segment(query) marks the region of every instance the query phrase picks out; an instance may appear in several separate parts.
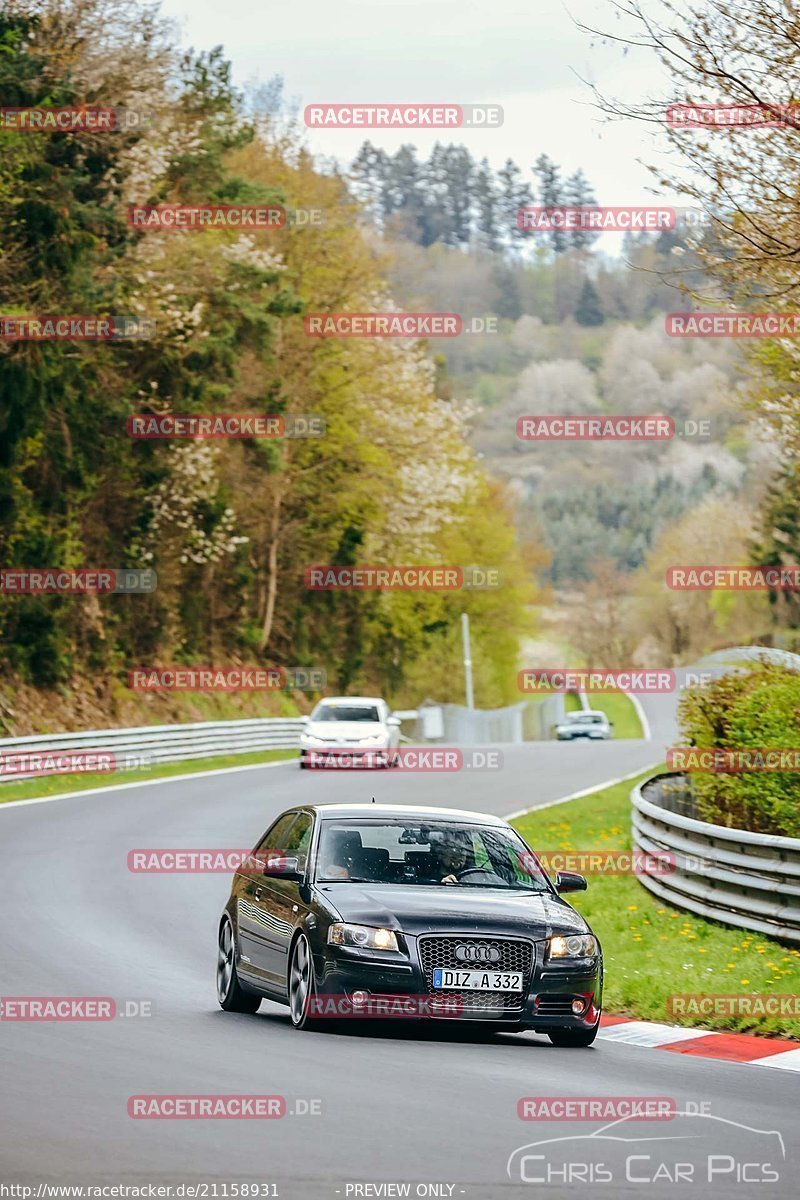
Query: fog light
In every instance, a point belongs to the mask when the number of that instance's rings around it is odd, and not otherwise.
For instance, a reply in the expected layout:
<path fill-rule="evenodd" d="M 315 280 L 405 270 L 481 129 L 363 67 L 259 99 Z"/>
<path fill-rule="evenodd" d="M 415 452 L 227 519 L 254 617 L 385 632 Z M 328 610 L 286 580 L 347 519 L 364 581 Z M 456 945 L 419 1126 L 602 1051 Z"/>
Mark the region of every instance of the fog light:
<path fill-rule="evenodd" d="M 588 1003 L 585 999 L 577 998 L 572 1003 L 572 1010 L 574 1015 L 579 1016 L 585 1012 Z"/>
<path fill-rule="evenodd" d="M 368 1003 L 369 999 L 369 992 L 365 990 L 357 990 L 352 993 L 351 999 L 354 1006 L 362 1006 Z"/>

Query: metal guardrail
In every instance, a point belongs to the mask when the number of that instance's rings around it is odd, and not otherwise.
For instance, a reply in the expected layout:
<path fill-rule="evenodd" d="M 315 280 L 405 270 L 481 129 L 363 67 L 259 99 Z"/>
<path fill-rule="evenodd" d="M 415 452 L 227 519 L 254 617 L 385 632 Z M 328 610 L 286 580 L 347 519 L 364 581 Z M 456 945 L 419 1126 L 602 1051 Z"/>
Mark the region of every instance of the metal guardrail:
<path fill-rule="evenodd" d="M 0 763 L 9 756 L 88 751 L 107 751 L 117 756 L 117 769 L 131 769 L 153 763 L 181 761 L 230 754 L 276 749 L 293 749 L 299 747 L 299 736 L 303 726 L 302 718 L 259 718 L 248 719 L 62 733 L 0 739 Z M 25 773 L 6 774 L 0 771 L 0 783 L 26 778 Z"/>
<path fill-rule="evenodd" d="M 632 789 L 632 833 L 634 850 L 647 854 L 669 854 L 676 868 L 668 873 L 638 875 L 639 881 L 658 898 L 674 906 L 729 925 L 770 935 L 780 940 L 800 943 L 800 839 L 757 833 L 710 824 L 673 810 L 684 806 L 667 792 L 664 785 L 675 787 L 687 777 L 676 774 L 661 774 Z"/>

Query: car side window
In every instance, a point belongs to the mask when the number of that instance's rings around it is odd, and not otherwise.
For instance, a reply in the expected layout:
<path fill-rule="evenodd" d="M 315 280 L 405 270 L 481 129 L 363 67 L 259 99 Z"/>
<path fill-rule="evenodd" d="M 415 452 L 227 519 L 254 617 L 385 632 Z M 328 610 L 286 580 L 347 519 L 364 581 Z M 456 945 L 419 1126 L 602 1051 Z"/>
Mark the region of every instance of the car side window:
<path fill-rule="evenodd" d="M 271 850 L 285 850 L 288 836 L 297 816 L 296 812 L 291 812 L 279 818 L 269 829 L 259 843 L 256 852 L 265 852 Z"/>
<path fill-rule="evenodd" d="M 311 815 L 307 813 L 300 813 L 289 831 L 285 844 L 281 847 L 287 854 L 298 858 L 298 864 L 301 871 L 305 869 L 313 824 Z"/>

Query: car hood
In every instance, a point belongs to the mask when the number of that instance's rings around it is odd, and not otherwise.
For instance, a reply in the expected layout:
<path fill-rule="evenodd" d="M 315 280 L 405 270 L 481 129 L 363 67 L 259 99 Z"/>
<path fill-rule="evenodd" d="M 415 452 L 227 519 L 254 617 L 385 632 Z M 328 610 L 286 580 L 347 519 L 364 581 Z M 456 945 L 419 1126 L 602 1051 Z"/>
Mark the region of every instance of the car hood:
<path fill-rule="evenodd" d="M 414 936 L 424 933 L 441 932 L 526 936 L 541 939 L 560 933 L 584 932 L 589 928 L 583 918 L 562 898 L 552 894 L 462 887 L 456 885 L 429 886 L 353 883 L 321 883 L 317 886 L 326 903 L 336 909 L 343 920 L 399 930 Z"/>
<path fill-rule="evenodd" d="M 350 739 L 363 738 L 373 735 L 386 736 L 387 728 L 382 722 L 321 721 L 309 723 L 305 732 L 314 737 L 334 741 Z"/>

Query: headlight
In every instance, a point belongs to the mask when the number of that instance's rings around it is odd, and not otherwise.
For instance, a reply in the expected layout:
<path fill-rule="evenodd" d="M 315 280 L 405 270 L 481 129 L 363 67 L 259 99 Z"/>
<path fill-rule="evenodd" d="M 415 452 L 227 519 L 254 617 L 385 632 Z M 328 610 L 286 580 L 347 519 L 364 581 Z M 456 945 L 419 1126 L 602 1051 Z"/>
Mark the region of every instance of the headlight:
<path fill-rule="evenodd" d="M 386 742 L 387 738 L 387 734 L 373 734 L 362 737 L 359 739 L 362 744 L 371 743 L 379 743 Z"/>
<path fill-rule="evenodd" d="M 335 923 L 330 926 L 328 934 L 328 943 L 335 945 L 346 945 L 379 950 L 398 950 L 397 940 L 394 931 L 383 928 L 373 928 L 355 924 L 343 923 Z"/>
<path fill-rule="evenodd" d="M 552 959 L 592 957 L 598 954 L 597 940 L 591 935 L 585 934 L 583 935 L 556 936 L 549 939 L 548 946 L 548 957 Z"/>

